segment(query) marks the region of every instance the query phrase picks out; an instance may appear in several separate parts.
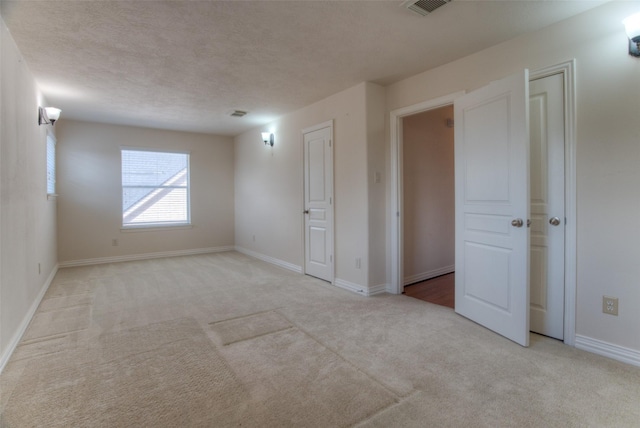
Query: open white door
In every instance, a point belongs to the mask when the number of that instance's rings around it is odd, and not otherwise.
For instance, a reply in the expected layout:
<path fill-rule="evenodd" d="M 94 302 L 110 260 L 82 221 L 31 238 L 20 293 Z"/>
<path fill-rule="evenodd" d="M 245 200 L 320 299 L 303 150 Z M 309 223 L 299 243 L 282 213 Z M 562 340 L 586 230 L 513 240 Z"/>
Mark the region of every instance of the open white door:
<path fill-rule="evenodd" d="M 455 311 L 464 316 L 524 346 L 529 345 L 529 234 L 527 224 L 529 216 L 529 119 L 528 70 L 524 71 L 495 82 L 459 98 L 454 102 L 455 128 L 456 258 Z"/>
<path fill-rule="evenodd" d="M 303 133 L 304 151 L 304 179 L 305 219 L 304 223 L 305 233 L 305 273 L 312 276 L 331 282 L 333 281 L 333 181 L 332 122 L 327 122 L 316 127 L 305 129 Z"/>

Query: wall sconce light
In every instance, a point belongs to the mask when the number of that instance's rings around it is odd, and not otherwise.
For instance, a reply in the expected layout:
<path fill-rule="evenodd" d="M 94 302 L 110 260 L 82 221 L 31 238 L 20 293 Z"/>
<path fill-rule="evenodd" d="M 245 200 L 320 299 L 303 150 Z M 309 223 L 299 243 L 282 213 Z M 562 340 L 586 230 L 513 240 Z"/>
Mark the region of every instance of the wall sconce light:
<path fill-rule="evenodd" d="M 61 109 L 53 107 L 39 107 L 39 120 L 38 118 L 39 125 L 43 125 L 50 124 L 53 126 L 55 122 L 60 118 Z"/>
<path fill-rule="evenodd" d="M 274 145 L 274 134 L 269 132 L 262 132 L 262 139 L 265 145 L 272 146 Z"/>
<path fill-rule="evenodd" d="M 640 57 L 640 13 L 636 13 L 626 18 L 623 22 L 627 35 L 629 39 L 629 55 L 637 57 Z"/>

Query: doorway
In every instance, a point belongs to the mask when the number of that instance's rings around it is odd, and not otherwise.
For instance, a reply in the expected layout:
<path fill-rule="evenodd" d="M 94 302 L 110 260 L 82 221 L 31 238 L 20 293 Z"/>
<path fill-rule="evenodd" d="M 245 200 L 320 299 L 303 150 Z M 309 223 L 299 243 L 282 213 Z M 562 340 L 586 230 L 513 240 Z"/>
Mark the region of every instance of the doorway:
<path fill-rule="evenodd" d="M 530 303 L 530 331 L 561 340 L 564 338 L 564 302 L 565 192 L 565 148 L 563 82 L 562 74 L 556 74 L 536 79 L 531 79 L 529 85 L 530 151 Z"/>
<path fill-rule="evenodd" d="M 575 345 L 575 297 L 576 283 L 575 272 L 576 235 L 575 169 L 575 113 L 574 60 L 558 65 L 535 71 L 530 74 L 531 81 L 554 75 L 562 79 L 562 94 L 564 102 L 562 118 L 564 123 L 564 160 L 562 166 L 564 170 L 564 218 L 557 220 L 564 221 L 564 240 L 566 244 L 560 256 L 561 262 L 564 266 L 562 294 L 564 294 L 562 331 L 561 339 L 567 344 Z M 451 95 L 391 112 L 391 188 L 392 192 L 391 231 L 392 278 L 388 291 L 395 294 L 401 293 L 404 289 L 403 250 L 402 240 L 404 229 L 402 212 L 403 180 L 402 170 L 403 136 L 402 119 L 409 116 L 450 104 L 462 94 L 457 93 Z M 536 298 L 532 295 L 531 302 L 535 304 Z"/>
<path fill-rule="evenodd" d="M 403 140 L 403 223 L 404 227 L 403 244 L 403 273 L 405 294 L 422 300 L 454 308 L 455 234 L 454 136 L 453 105 L 448 105 L 402 118 Z"/>

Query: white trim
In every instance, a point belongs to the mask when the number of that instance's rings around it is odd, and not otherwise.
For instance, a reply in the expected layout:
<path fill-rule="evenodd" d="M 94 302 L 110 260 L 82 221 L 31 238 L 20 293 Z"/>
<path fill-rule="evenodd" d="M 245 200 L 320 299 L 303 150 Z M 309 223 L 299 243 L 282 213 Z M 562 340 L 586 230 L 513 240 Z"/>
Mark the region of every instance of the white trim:
<path fill-rule="evenodd" d="M 329 127 L 333 128 L 333 120 L 328 120 L 328 121 L 315 125 L 302 129 L 302 133 L 303 135 L 307 133 L 319 130 L 324 128 Z M 333 134 L 332 137 L 333 139 Z"/>
<path fill-rule="evenodd" d="M 387 289 L 388 284 L 379 284 L 371 287 L 367 287 L 345 280 L 336 278 L 334 284 L 335 286 L 362 296 L 368 297 L 380 294 L 385 293 Z"/>
<path fill-rule="evenodd" d="M 417 274 L 406 277 L 404 277 L 404 285 L 412 284 L 423 281 L 443 275 L 451 273 L 455 271 L 455 265 L 450 265 L 444 267 Z"/>
<path fill-rule="evenodd" d="M 185 154 L 190 155 L 191 151 L 189 150 L 165 149 L 153 147 L 137 146 L 133 146 L 121 145 L 119 146 L 121 153 L 123 150 L 130 151 L 136 151 L 149 152 L 164 153 Z"/>
<path fill-rule="evenodd" d="M 403 256 L 401 247 L 403 228 L 402 220 L 403 192 L 402 176 L 403 172 L 402 159 L 402 119 L 407 116 L 450 105 L 458 98 L 465 94 L 465 90 L 391 111 L 390 115 L 391 151 L 391 172 L 390 176 L 391 196 L 390 228 L 391 234 L 390 242 L 391 264 L 391 279 L 386 291 L 393 294 L 401 294 L 404 288 L 403 279 Z"/>
<path fill-rule="evenodd" d="M 154 232 L 163 231 L 178 230 L 191 229 L 194 227 L 192 224 L 184 223 L 177 224 L 168 224 L 166 225 L 150 224 L 121 226 L 120 231 L 125 233 L 138 232 Z"/>
<path fill-rule="evenodd" d="M 559 64 L 530 72 L 530 80 L 538 79 L 560 73 L 564 76 L 565 124 L 565 216 L 566 220 L 565 233 L 565 290 L 564 325 L 564 343 L 571 346 L 575 345 L 576 336 L 575 332 L 577 280 L 577 228 L 576 153 L 576 93 L 575 70 L 575 59 Z"/>
<path fill-rule="evenodd" d="M 640 351 L 616 345 L 581 335 L 575 335 L 575 347 L 579 349 L 603 356 L 632 365 L 640 367 Z"/>
<path fill-rule="evenodd" d="M 301 274 L 303 273 L 302 267 L 297 265 L 274 258 L 260 253 L 237 246 L 236 245 L 235 250 L 241 253 L 265 262 L 270 263 L 285 269 Z"/>
<path fill-rule="evenodd" d="M 45 294 L 59 269 L 59 265 L 56 264 L 44 284 L 19 326 L 17 330 L 9 342 L 4 352 L 0 356 L 0 374 L 2 372 L 26 331 Z"/>
<path fill-rule="evenodd" d="M 159 258 L 174 257 L 221 252 L 234 251 L 234 246 L 224 246 L 222 247 L 215 247 L 196 249 L 170 251 L 149 253 L 128 255 L 77 260 L 62 262 L 59 263 L 60 268 L 69 267 L 93 265 L 122 262 L 154 259 Z"/>
<path fill-rule="evenodd" d="M 373 286 L 369 287 L 368 290 L 367 296 L 372 296 L 386 293 L 387 288 L 389 284 L 383 283 L 385 284 L 380 284 Z"/>
<path fill-rule="evenodd" d="M 368 288 L 358 284 L 345 280 L 338 278 L 336 278 L 334 282 L 335 286 L 357 294 L 365 296 L 369 296 L 369 292 Z"/>

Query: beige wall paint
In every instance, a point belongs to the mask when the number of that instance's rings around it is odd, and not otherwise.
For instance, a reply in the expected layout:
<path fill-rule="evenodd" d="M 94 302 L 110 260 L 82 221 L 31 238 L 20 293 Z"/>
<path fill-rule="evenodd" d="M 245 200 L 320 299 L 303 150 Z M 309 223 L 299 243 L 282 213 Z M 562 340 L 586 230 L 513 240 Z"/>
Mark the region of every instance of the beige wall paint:
<path fill-rule="evenodd" d="M 544 29 L 501 44 L 441 67 L 411 77 L 387 88 L 387 111 L 392 110 L 465 89 L 472 90 L 523 68 L 536 69 L 560 63 L 572 58 L 576 58 L 577 104 L 577 305 L 576 324 L 577 334 L 634 350 L 640 351 L 640 266 L 637 262 L 640 227 L 637 222 L 640 211 L 640 122 L 637 115 L 640 110 L 640 60 L 627 55 L 628 40 L 620 20 L 640 9 L 640 2 L 611 2 L 570 19 Z M 620 298 L 620 312 L 618 317 L 602 314 L 602 295 L 614 296 Z"/>
<path fill-rule="evenodd" d="M 236 246 L 300 267 L 304 265 L 303 238 L 303 174 L 302 129 L 334 119 L 335 270 L 336 279 L 367 288 L 369 283 L 368 276 L 369 193 L 367 111 L 375 107 L 379 109 L 379 121 L 372 123 L 372 137 L 378 138 L 379 153 L 375 154 L 376 168 L 382 168 L 383 146 L 382 132 L 384 91 L 380 86 L 369 83 L 363 83 L 285 116 L 267 126 L 244 133 L 236 137 L 235 175 L 236 179 Z M 263 129 L 275 132 L 275 146 L 269 149 L 261 143 L 260 133 Z M 355 267 L 355 258 L 361 258 L 361 269 Z M 382 229 L 385 223 L 379 222 Z"/>
<path fill-rule="evenodd" d="M 6 357 L 10 347 L 14 345 L 22 328 L 27 326 L 29 314 L 56 267 L 56 199 L 48 200 L 46 192 L 46 135 L 48 126 L 39 126 L 37 120 L 38 105 L 47 105 L 41 96 L 34 79 L 5 25 L 0 18 L 1 45 L 0 50 L 0 249 L 0 362 Z"/>
<path fill-rule="evenodd" d="M 386 179 L 385 168 L 387 151 L 385 144 L 386 139 L 385 124 L 385 111 L 386 91 L 384 87 L 367 82 L 366 105 L 367 155 L 368 170 L 367 175 L 367 180 L 369 203 L 368 215 L 369 233 L 367 244 L 369 249 L 369 256 L 367 260 L 368 268 L 368 287 L 375 287 L 375 291 L 384 290 L 387 282 L 386 263 L 378 262 L 385 259 L 387 247 L 386 240 L 386 223 L 388 211 L 386 205 Z"/>
<path fill-rule="evenodd" d="M 442 274 L 454 267 L 455 259 L 454 231 L 455 226 L 454 175 L 454 135 L 453 128 L 446 125 L 447 119 L 453 119 L 453 106 L 449 106 L 406 117 L 402 121 L 403 137 L 403 226 L 404 230 L 403 249 L 404 268 L 403 272 L 405 280 L 411 283 Z"/>
<path fill-rule="evenodd" d="M 74 121 L 61 121 L 58 125 L 58 214 L 59 258 L 61 263 L 91 259 L 174 251 L 233 246 L 234 214 L 233 142 L 231 138 L 208 135 Z M 151 230 L 121 231 L 121 146 L 186 151 L 190 151 L 191 205 L 192 228 L 156 229 Z M 118 239 L 119 246 L 112 246 L 112 239 Z"/>

